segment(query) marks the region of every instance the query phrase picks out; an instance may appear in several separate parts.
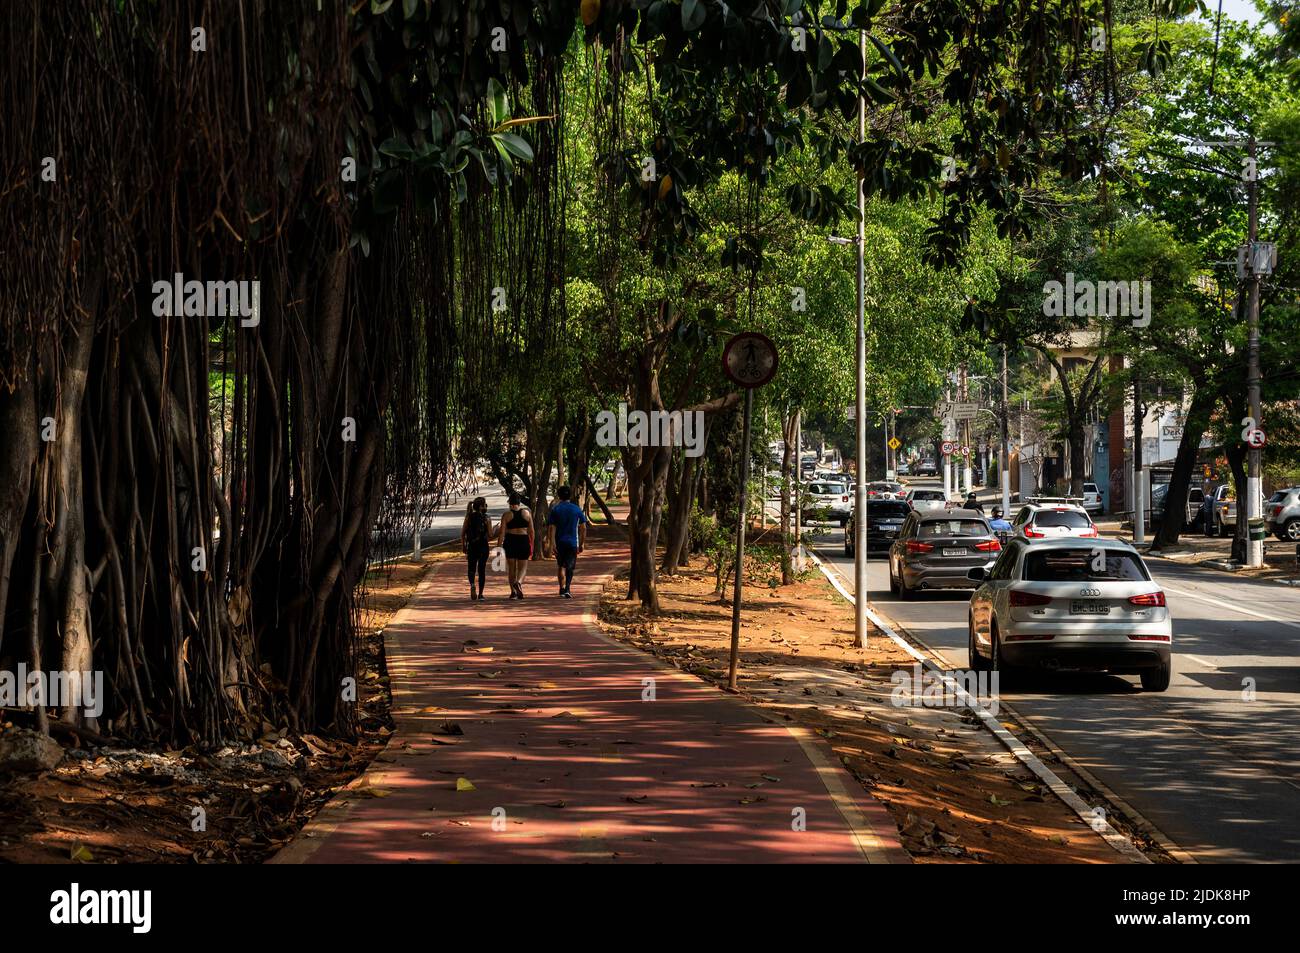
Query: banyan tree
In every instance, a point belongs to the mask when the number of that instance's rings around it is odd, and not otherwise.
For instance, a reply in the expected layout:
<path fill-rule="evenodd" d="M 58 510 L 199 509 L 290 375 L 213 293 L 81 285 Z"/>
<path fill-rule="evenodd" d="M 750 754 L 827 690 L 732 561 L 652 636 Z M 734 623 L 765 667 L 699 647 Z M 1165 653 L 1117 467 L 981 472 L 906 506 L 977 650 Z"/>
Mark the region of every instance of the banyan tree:
<path fill-rule="evenodd" d="M 449 421 L 473 419 L 475 396 L 504 340 L 524 349 L 545 338 L 559 311 L 538 288 L 555 265 L 553 217 L 560 144 L 548 117 L 557 113 L 557 62 L 572 36 L 575 11 L 566 3 L 219 0 L 93 0 L 76 4 L 15 0 L 0 15 L 0 506 L 0 660 L 36 669 L 104 672 L 107 699 L 97 728 L 117 734 L 191 741 L 236 736 L 267 722 L 348 732 L 354 716 L 340 686 L 352 674 L 356 600 L 375 524 L 417 492 L 438 492 L 450 455 Z M 533 227 L 531 260 L 518 268 L 490 270 L 498 222 L 509 215 Z M 514 302 L 503 311 L 491 306 L 496 287 Z M 69 706 L 56 716 L 75 723 L 79 711 Z"/>

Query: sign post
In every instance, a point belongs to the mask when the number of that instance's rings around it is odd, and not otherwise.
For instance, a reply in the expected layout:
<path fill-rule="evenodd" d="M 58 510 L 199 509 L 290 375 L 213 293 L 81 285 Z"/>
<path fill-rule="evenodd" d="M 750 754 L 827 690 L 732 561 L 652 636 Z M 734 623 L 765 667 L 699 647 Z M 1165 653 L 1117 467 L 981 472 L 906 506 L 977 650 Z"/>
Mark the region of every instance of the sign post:
<path fill-rule="evenodd" d="M 728 679 L 728 689 L 733 691 L 737 688 L 741 606 L 743 590 L 743 567 L 745 547 L 748 498 L 747 485 L 749 474 L 753 390 L 771 380 L 777 369 L 777 354 L 773 342 L 764 335 L 753 332 L 743 332 L 732 337 L 725 346 L 722 360 L 724 373 L 734 384 L 745 389 L 743 423 L 742 448 L 739 465 L 739 510 L 736 534 L 735 576 L 733 594 L 731 638 Z"/>

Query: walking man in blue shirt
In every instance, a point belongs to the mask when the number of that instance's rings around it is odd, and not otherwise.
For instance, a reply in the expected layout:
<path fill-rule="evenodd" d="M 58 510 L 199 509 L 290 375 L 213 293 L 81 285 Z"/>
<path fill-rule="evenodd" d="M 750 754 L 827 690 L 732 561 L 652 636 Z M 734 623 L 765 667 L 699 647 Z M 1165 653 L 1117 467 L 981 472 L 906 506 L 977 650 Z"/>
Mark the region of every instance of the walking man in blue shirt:
<path fill-rule="evenodd" d="M 563 598 L 571 598 L 570 588 L 576 565 L 576 557 L 585 547 L 586 526 L 590 522 L 580 506 L 571 501 L 571 488 L 563 484 L 557 489 L 558 502 L 551 508 L 548 518 L 548 540 L 557 561 L 557 580 L 560 588 L 559 595 Z"/>

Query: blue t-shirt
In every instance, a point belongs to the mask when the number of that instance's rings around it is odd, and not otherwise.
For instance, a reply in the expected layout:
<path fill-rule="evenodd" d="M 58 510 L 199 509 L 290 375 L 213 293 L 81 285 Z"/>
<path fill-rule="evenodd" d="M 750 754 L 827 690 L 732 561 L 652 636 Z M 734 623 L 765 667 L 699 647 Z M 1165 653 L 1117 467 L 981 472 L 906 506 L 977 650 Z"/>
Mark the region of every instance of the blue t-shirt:
<path fill-rule="evenodd" d="M 1010 532 L 1012 528 L 1011 524 L 1003 518 L 994 518 L 989 520 L 990 528 L 995 532 Z"/>
<path fill-rule="evenodd" d="M 590 523 L 581 507 L 571 501 L 561 501 L 551 508 L 548 518 L 548 524 L 556 527 L 556 543 L 564 543 L 576 547 L 578 543 L 578 525 Z"/>

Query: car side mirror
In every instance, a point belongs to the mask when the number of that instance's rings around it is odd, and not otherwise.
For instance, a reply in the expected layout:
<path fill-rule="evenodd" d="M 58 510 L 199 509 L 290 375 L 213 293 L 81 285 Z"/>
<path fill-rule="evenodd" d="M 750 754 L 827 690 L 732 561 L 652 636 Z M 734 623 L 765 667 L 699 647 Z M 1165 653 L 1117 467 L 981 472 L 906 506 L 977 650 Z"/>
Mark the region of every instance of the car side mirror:
<path fill-rule="evenodd" d="M 978 582 L 982 581 L 987 577 L 987 573 L 985 567 L 975 567 L 968 570 L 967 577 L 974 581 Z"/>

